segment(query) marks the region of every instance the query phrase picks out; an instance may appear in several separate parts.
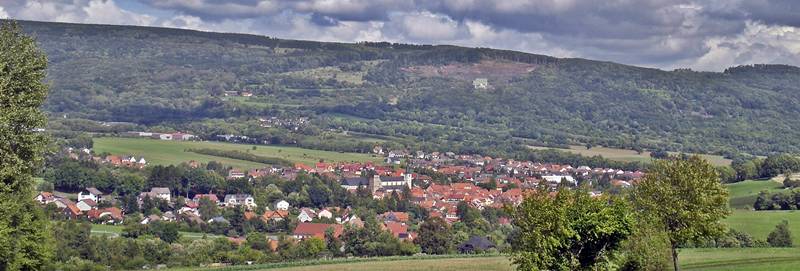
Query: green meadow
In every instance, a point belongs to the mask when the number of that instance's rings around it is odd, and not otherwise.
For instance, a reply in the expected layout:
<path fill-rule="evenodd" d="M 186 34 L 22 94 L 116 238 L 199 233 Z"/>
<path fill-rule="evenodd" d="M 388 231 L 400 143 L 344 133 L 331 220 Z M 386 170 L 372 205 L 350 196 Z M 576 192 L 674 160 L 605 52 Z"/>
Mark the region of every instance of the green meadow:
<path fill-rule="evenodd" d="M 328 162 L 353 162 L 380 161 L 382 157 L 375 157 L 370 154 L 350 153 L 345 153 L 307 149 L 295 147 L 283 146 L 259 145 L 239 144 L 219 142 L 199 141 L 170 141 L 142 138 L 101 137 L 94 139 L 94 149 L 96 153 L 106 152 L 117 155 L 133 155 L 137 157 L 143 157 L 151 164 L 167 165 L 172 164 L 178 164 L 192 160 L 204 163 L 215 161 L 238 168 L 245 169 L 260 168 L 266 166 L 265 164 L 241 160 L 194 153 L 184 151 L 191 148 L 205 148 L 223 150 L 234 150 L 251 153 L 260 156 L 281 158 L 295 162 L 311 165 L 322 160 Z"/>

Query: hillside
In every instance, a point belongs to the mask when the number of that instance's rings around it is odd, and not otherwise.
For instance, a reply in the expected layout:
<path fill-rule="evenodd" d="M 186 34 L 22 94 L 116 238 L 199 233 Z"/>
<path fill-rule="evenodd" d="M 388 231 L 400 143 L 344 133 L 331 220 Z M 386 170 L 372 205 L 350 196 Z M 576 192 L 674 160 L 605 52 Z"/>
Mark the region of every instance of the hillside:
<path fill-rule="evenodd" d="M 231 132 L 262 135 L 268 138 L 290 138 L 286 131 L 256 131 L 229 123 L 252 121 L 253 116 L 301 116 L 310 118 L 312 128 L 300 133 L 316 136 L 326 129 L 354 132 L 385 140 L 404 139 L 422 144 L 457 145 L 467 150 L 502 143 L 556 146 L 592 144 L 613 147 L 730 154 L 741 152 L 760 154 L 800 151 L 800 102 L 800 68 L 780 65 L 740 66 L 722 72 L 666 71 L 581 59 L 568 59 L 493 49 L 378 43 L 352 44 L 286 40 L 250 35 L 214 33 L 161 28 L 21 22 L 25 31 L 35 36 L 49 57 L 51 92 L 45 107 L 53 116 L 104 121 L 131 122 L 141 125 L 187 130 L 203 135 Z M 252 91 L 254 97 L 224 97 L 225 91 Z M 487 88 L 473 88 L 473 79 L 487 78 Z"/>

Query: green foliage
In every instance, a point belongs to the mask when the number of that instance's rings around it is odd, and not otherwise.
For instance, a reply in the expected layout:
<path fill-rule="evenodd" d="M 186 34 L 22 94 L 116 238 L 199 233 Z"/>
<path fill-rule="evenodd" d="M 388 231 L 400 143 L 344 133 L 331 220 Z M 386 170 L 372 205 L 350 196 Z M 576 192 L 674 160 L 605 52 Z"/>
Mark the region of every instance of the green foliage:
<path fill-rule="evenodd" d="M 631 235 L 623 244 L 620 250 L 622 255 L 619 259 L 620 265 L 620 270 L 667 270 L 671 266 L 670 261 L 671 258 L 669 238 L 659 225 L 648 219 L 644 216 L 640 216 L 636 218 L 636 223 Z"/>
<path fill-rule="evenodd" d="M 47 94 L 47 87 L 44 82 L 47 59 L 31 37 L 25 36 L 15 22 L 3 22 L 0 26 L 0 270 L 42 270 L 52 256 L 52 249 L 49 224 L 42 210 L 33 201 L 33 175 L 42 163 L 42 154 L 47 141 L 45 135 L 37 130 L 45 127 L 45 118 L 39 108 L 43 103 Z"/>
<path fill-rule="evenodd" d="M 722 184 L 714 167 L 705 160 L 697 156 L 692 156 L 685 159 L 681 158 L 654 161 L 648 172 L 633 190 L 632 199 L 638 211 L 643 213 L 647 218 L 656 221 L 667 233 L 672 251 L 674 265 L 677 265 L 677 248 L 680 244 L 700 239 L 718 236 L 723 232 L 723 227 L 719 221 L 729 214 L 727 207 L 728 201 L 728 192 Z"/>
<path fill-rule="evenodd" d="M 413 241 L 420 246 L 422 252 L 429 254 L 445 254 L 452 250 L 453 245 L 450 235 L 451 234 L 450 227 L 441 217 L 428 217 L 420 226 L 418 232 L 418 237 Z"/>
<path fill-rule="evenodd" d="M 792 247 L 793 243 L 790 230 L 789 231 L 788 221 L 783 220 L 780 224 L 776 225 L 775 229 L 769 234 L 767 238 L 767 242 L 773 247 Z"/>
<path fill-rule="evenodd" d="M 770 156 L 765 159 L 761 168 L 760 173 L 762 177 L 773 177 L 782 174 L 796 172 L 800 171 L 800 158 L 787 154 L 782 154 L 778 155 Z"/>
<path fill-rule="evenodd" d="M 782 65 L 734 67 L 723 73 L 657 70 L 581 59 L 565 59 L 501 50 L 440 46 L 350 44 L 284 40 L 248 35 L 209 33 L 173 29 L 25 22 L 26 30 L 36 34 L 52 61 L 53 93 L 45 106 L 48 111 L 86 119 L 132 122 L 133 127 L 143 124 L 193 131 L 204 136 L 230 132 L 228 128 L 252 116 L 312 116 L 314 124 L 296 131 L 273 129 L 267 132 L 244 128 L 234 130 L 240 134 L 255 134 L 258 142 L 367 151 L 371 142 L 317 136 L 329 128 L 367 134 L 417 146 L 447 145 L 451 149 L 496 152 L 531 143 L 548 146 L 584 145 L 710 153 L 748 153 L 798 152 L 800 133 L 794 129 L 800 120 L 787 104 L 797 100 L 799 68 Z M 510 76 L 506 70 L 487 67 L 480 71 L 494 87 L 489 90 L 473 90 L 469 70 L 446 77 L 411 71 L 415 68 L 451 66 L 460 69 L 485 62 L 526 68 Z M 358 73 L 358 80 L 319 76 L 319 71 L 336 71 L 338 75 Z M 86 124 L 57 121 L 60 128 L 100 129 Z M 222 97 L 223 91 L 252 91 L 256 97 Z M 197 125 L 206 120 L 224 125 Z M 417 143 L 405 137 L 419 138 Z"/>
<path fill-rule="evenodd" d="M 623 200 L 606 196 L 594 198 L 584 189 L 571 189 L 561 188 L 552 196 L 545 187 L 540 187 L 537 191 L 523 200 L 522 204 L 510 210 L 512 222 L 519 230 L 518 241 L 513 245 L 512 262 L 517 265 L 518 270 L 571 270 L 582 269 L 589 270 L 605 266 L 610 263 L 610 256 L 632 232 L 634 221 L 629 208 Z"/>

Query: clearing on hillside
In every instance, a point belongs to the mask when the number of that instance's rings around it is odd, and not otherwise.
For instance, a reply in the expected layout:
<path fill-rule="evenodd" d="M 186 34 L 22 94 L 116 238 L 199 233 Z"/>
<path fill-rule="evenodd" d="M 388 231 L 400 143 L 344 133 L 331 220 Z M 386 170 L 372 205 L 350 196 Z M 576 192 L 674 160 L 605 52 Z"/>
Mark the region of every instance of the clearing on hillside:
<path fill-rule="evenodd" d="M 633 150 L 622 149 L 597 146 L 587 149 L 585 146 L 571 145 L 569 149 L 535 146 L 527 146 L 532 149 L 551 149 L 569 152 L 591 157 L 599 155 L 605 158 L 618 161 L 629 162 L 644 162 L 646 163 L 651 161 L 650 152 L 646 151 L 639 153 Z M 716 155 L 698 154 L 703 158 L 707 160 L 715 166 L 726 165 L 731 165 L 732 160 Z M 669 154 L 675 154 L 677 153 L 671 152 Z"/>
<path fill-rule="evenodd" d="M 192 160 L 205 163 L 209 161 L 217 161 L 238 168 L 245 169 L 260 168 L 266 166 L 265 164 L 241 160 L 194 153 L 184 151 L 193 148 L 197 149 L 204 148 L 230 151 L 234 150 L 250 153 L 259 156 L 280 158 L 310 165 L 323 160 L 327 162 L 364 162 L 368 161 L 377 162 L 381 161 L 382 157 L 375 157 L 369 154 L 351 153 L 344 153 L 307 149 L 295 147 L 242 144 L 202 141 L 168 141 L 152 139 L 134 138 L 103 137 L 94 139 L 94 149 L 96 153 L 106 152 L 117 155 L 132 155 L 145 158 L 149 164 L 158 164 L 163 165 L 178 164 Z"/>

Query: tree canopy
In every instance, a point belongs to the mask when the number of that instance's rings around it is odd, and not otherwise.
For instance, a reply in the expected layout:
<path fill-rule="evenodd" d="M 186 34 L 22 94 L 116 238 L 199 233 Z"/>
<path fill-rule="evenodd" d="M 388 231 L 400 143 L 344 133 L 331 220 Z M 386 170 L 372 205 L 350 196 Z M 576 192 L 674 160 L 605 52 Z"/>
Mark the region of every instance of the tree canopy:
<path fill-rule="evenodd" d="M 654 161 L 653 165 L 645 176 L 635 187 L 632 193 L 632 198 L 636 209 L 649 219 L 656 221 L 666 232 L 669 238 L 673 256 L 673 265 L 677 271 L 677 248 L 683 243 L 704 238 L 714 237 L 724 232 L 724 228 L 720 221 L 728 215 L 728 191 L 721 183 L 718 173 L 709 162 L 695 155 L 687 158 L 674 157 L 671 159 Z"/>
<path fill-rule="evenodd" d="M 33 200 L 33 175 L 42 163 L 42 153 L 46 144 L 46 136 L 39 130 L 45 127 L 45 118 L 39 108 L 43 103 L 47 94 L 47 87 L 44 82 L 47 59 L 31 37 L 25 36 L 15 22 L 4 22 L 0 27 L 0 270 L 42 270 L 52 255 L 51 238 L 47 219 L 41 209 L 36 206 Z"/>

